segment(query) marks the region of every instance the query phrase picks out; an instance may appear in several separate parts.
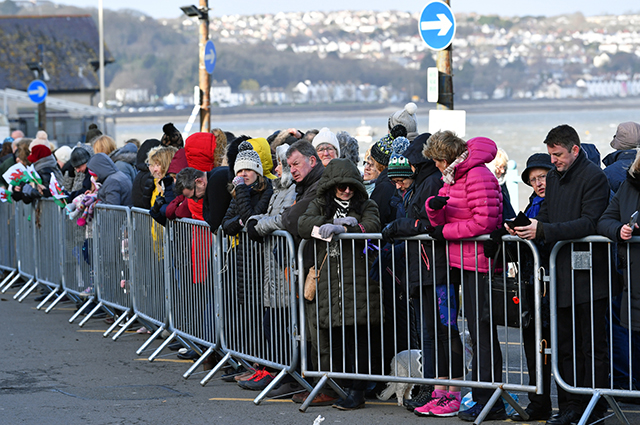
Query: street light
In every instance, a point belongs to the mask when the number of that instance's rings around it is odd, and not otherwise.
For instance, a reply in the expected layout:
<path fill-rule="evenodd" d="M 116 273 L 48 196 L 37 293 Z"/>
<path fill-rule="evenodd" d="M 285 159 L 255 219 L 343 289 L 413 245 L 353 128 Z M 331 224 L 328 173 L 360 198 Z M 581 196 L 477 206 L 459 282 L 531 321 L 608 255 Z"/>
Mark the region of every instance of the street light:
<path fill-rule="evenodd" d="M 197 17 L 200 22 L 199 35 L 200 33 L 199 46 L 199 85 L 201 94 L 200 111 L 201 132 L 209 132 L 210 128 L 210 79 L 205 66 L 205 45 L 208 40 L 208 33 L 209 21 L 208 14 L 209 10 L 208 5 L 208 0 L 200 0 L 200 6 L 191 5 L 180 7 L 183 13 L 189 17 Z"/>

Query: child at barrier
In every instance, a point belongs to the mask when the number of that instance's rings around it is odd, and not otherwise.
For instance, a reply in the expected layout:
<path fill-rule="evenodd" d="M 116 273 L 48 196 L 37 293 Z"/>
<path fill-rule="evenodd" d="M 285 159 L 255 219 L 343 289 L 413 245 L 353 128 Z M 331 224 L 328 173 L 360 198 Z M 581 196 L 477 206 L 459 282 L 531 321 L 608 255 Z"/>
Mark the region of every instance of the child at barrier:
<path fill-rule="evenodd" d="M 496 325 L 475 320 L 481 315 L 476 306 L 484 307 L 488 290 L 484 275 L 489 272 L 489 261 L 483 254 L 483 247 L 473 242 L 453 242 L 458 240 L 490 233 L 500 227 L 502 219 L 502 197 L 497 179 L 485 165 L 496 156 L 497 146 L 492 140 L 482 137 L 476 137 L 466 142 L 449 130 L 433 134 L 428 140 L 423 151 L 424 156 L 432 159 L 443 175 L 444 185 L 437 195 L 427 199 L 425 206 L 432 227 L 428 233 L 436 240 L 449 242 L 448 251 L 451 280 L 460 279 L 463 289 L 464 309 L 473 345 L 472 380 L 486 382 L 502 382 L 502 358 Z M 476 404 L 470 409 L 459 413 L 459 419 L 474 422 L 491 397 L 493 389 L 473 389 L 473 397 Z M 499 402 L 488 413 L 486 420 L 503 420 L 506 416 L 503 403 Z M 453 392 L 459 407 L 460 394 Z"/>
<path fill-rule="evenodd" d="M 97 182 L 95 173 L 88 170 L 87 171 L 90 176 L 91 184 L 91 190 L 77 196 L 70 203 L 65 206 L 65 212 L 68 216 L 70 220 L 76 219 L 77 226 L 84 226 L 91 222 L 93 218 L 93 211 L 101 184 Z"/>
<path fill-rule="evenodd" d="M 341 371 L 344 360 L 346 373 L 361 374 L 378 373 L 379 361 L 371 360 L 372 370 L 368 370 L 370 355 L 375 356 L 381 349 L 377 337 L 381 323 L 380 291 L 378 283 L 367 279 L 367 265 L 363 254 L 366 244 L 365 239 L 343 242 L 337 241 L 317 243 L 316 268 L 320 274 L 317 284 L 317 296 L 314 301 L 317 305 L 318 349 L 320 356 L 320 371 L 327 371 Z M 320 235 L 324 240 L 340 233 L 376 233 L 380 231 L 380 219 L 376 203 L 368 198 L 361 175 L 351 160 L 338 158 L 330 161 L 318 183 L 316 196 L 300 219 L 298 228 L 301 238 L 310 239 L 314 228 L 318 226 Z M 355 380 L 347 384 L 347 398 L 336 401 L 333 406 L 344 411 L 364 407 L 367 381 Z M 317 317 L 306 317 L 310 322 Z M 321 264 L 326 255 L 325 265 Z"/>

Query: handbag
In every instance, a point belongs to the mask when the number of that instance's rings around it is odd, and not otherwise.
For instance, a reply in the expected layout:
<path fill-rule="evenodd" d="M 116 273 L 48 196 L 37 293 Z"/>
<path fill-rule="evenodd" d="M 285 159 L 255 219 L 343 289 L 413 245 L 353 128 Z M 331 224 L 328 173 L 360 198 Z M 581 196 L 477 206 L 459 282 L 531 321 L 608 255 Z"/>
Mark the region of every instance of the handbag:
<path fill-rule="evenodd" d="M 488 294 L 482 311 L 481 320 L 489 324 L 491 317 L 494 324 L 502 326 L 526 329 L 530 324 L 533 316 L 533 312 L 530 301 L 532 298 L 532 286 L 527 279 L 520 279 L 518 275 L 519 271 L 516 266 L 516 272 L 514 277 L 507 276 L 505 281 L 504 274 L 505 272 L 497 274 L 493 273 L 500 249 L 493 260 L 493 268 L 492 273 L 484 276 L 485 286 L 487 288 Z M 491 276 L 491 281 L 489 281 L 489 276 Z M 507 250 L 507 256 L 510 256 Z"/>
<path fill-rule="evenodd" d="M 320 276 L 320 273 L 325 262 L 328 254 L 326 254 L 319 269 L 316 272 L 315 265 L 310 268 L 308 273 L 305 279 L 304 288 L 304 298 L 309 301 L 313 301 L 315 297 L 317 282 Z"/>

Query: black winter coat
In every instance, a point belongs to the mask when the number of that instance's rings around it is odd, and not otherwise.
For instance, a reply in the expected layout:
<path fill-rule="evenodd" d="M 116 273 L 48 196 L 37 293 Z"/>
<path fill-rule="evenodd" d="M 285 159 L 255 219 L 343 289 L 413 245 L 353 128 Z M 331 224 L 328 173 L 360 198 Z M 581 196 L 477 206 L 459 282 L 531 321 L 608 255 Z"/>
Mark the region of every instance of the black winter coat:
<path fill-rule="evenodd" d="M 381 172 L 376 180 L 376 185 L 370 197 L 377 205 L 379 210 L 380 220 L 382 228 L 397 218 L 397 211 L 400 206 L 401 208 L 402 200 L 398 194 L 394 183 L 388 178 L 388 169 L 386 169 Z"/>
<path fill-rule="evenodd" d="M 538 236 L 541 224 L 545 243 L 551 244 L 563 240 L 577 239 L 596 234 L 596 226 L 608 203 L 610 188 L 604 172 L 587 158 L 585 152 L 581 149 L 577 158 L 567 171 L 561 174 L 555 169 L 548 172 L 546 179 L 546 187 L 545 200 L 538 215 Z M 571 245 L 567 244 L 560 250 L 557 260 L 557 294 L 558 308 L 589 302 L 590 296 L 590 270 L 578 270 L 574 272 L 575 284 L 575 302 L 572 298 L 572 262 Z M 604 267 L 597 261 L 593 261 L 593 282 L 594 300 L 608 298 L 608 268 L 605 263 Z M 592 259 L 607 258 L 607 246 L 603 244 L 594 244 Z M 574 250 L 589 251 L 588 244 L 575 244 Z"/>
<path fill-rule="evenodd" d="M 203 217 L 210 227 L 211 232 L 215 233 L 223 222 L 228 209 L 233 198 L 227 189 L 228 182 L 229 184 L 234 177 L 229 173 L 229 167 L 224 166 L 218 167 L 207 173 L 207 186 L 203 200 Z"/>
<path fill-rule="evenodd" d="M 622 242 L 619 236 L 623 223 L 628 223 L 631 215 L 636 211 L 640 210 L 640 178 L 635 178 L 628 176 L 626 181 L 622 184 L 598 223 L 598 232 L 614 241 Z M 624 293 L 622 298 L 621 319 L 623 326 L 629 328 L 628 318 L 629 300 L 629 288 L 631 288 L 631 330 L 636 331 L 640 330 L 640 288 L 638 284 L 640 277 L 640 247 L 639 243 L 621 244 L 618 247 L 619 268 L 623 269 L 624 281 Z M 632 236 L 640 236 L 640 229 L 634 229 Z M 630 267 L 632 281 L 630 285 L 627 266 Z M 627 245 L 629 245 L 629 253 L 627 253 Z"/>

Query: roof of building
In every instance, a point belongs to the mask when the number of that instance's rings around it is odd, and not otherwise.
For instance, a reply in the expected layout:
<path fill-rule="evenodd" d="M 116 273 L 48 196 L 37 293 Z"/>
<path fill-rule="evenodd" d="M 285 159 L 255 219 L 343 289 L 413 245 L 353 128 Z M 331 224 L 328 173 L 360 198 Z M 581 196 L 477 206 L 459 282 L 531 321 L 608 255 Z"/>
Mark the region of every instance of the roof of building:
<path fill-rule="evenodd" d="M 0 89 L 9 88 L 20 90 L 26 90 L 30 82 L 35 79 L 34 73 L 29 69 L 27 62 L 41 62 L 49 77 L 46 83 L 50 92 L 83 92 L 99 90 L 99 78 L 97 73 L 99 54 L 99 34 L 93 18 L 89 15 L 74 15 L 72 16 L 0 16 Z M 113 58 L 105 47 L 105 63 L 113 62 Z"/>

